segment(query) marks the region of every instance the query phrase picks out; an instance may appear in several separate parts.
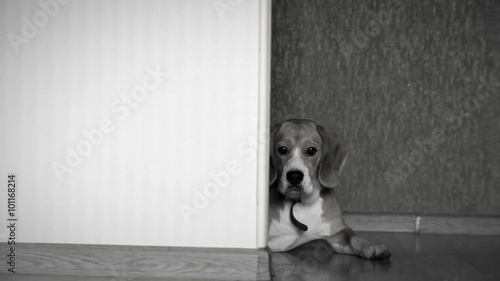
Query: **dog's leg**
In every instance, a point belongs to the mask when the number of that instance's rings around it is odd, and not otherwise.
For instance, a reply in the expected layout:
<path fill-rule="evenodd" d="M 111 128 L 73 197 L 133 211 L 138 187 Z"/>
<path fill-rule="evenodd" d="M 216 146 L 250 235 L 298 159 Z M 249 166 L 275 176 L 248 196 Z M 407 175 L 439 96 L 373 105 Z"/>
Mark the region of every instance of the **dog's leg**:
<path fill-rule="evenodd" d="M 377 244 L 366 240 L 356 235 L 351 237 L 350 244 L 360 256 L 369 259 L 388 259 L 391 255 L 390 251 L 386 249 L 384 245 Z"/>
<path fill-rule="evenodd" d="M 390 251 L 386 250 L 384 245 L 381 245 L 370 242 L 356 235 L 354 231 L 349 228 L 347 228 L 332 236 L 331 236 L 326 239 L 333 248 L 334 252 L 344 254 L 354 255 L 362 257 L 368 259 L 388 259 L 391 255 Z"/>

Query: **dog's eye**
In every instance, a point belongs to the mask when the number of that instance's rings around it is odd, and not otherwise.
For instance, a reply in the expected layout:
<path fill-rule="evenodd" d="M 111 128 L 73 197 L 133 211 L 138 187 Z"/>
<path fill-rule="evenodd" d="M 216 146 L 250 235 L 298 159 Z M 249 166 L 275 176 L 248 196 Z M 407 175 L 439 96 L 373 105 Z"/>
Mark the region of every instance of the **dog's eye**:
<path fill-rule="evenodd" d="M 288 150 L 286 147 L 282 146 L 283 147 L 279 147 L 277 150 L 279 154 L 280 153 L 282 155 L 286 154 Z"/>
<path fill-rule="evenodd" d="M 317 149 L 313 147 L 309 147 L 306 152 L 308 155 L 312 156 L 316 154 L 317 150 Z"/>

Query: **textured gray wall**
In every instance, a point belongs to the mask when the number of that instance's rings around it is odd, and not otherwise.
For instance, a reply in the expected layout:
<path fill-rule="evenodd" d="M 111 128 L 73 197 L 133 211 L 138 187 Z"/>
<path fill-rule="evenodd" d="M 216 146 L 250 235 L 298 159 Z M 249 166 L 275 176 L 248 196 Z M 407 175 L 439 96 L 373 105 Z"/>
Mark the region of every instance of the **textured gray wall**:
<path fill-rule="evenodd" d="M 274 0 L 273 4 L 272 75 L 272 122 L 276 123 L 289 118 L 306 118 L 314 120 L 334 130 L 344 138 L 349 154 L 337 193 L 344 210 L 370 212 L 484 215 L 500 215 L 500 27 L 500 0 L 468 1 L 451 0 L 427 1 L 355 1 L 347 0 L 325 1 L 304 1 Z"/>

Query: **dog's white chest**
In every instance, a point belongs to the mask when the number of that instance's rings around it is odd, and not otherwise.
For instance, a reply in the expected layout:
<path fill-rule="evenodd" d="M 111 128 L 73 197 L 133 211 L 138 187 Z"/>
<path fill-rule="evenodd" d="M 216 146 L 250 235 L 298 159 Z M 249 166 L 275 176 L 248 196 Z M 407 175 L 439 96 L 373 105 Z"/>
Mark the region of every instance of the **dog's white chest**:
<path fill-rule="evenodd" d="M 324 221 L 322 217 L 323 211 L 322 207 L 323 203 L 323 199 L 320 197 L 314 204 L 308 205 L 298 203 L 293 208 L 294 217 L 300 222 L 308 226 L 308 231 L 301 231 L 293 224 L 290 218 L 291 201 L 284 202 L 284 207 L 280 212 L 278 220 L 274 219 L 270 223 L 268 239 L 268 245 L 272 251 L 286 251 L 294 248 L 300 245 L 319 238 L 331 235 L 330 230 L 330 224 Z"/>

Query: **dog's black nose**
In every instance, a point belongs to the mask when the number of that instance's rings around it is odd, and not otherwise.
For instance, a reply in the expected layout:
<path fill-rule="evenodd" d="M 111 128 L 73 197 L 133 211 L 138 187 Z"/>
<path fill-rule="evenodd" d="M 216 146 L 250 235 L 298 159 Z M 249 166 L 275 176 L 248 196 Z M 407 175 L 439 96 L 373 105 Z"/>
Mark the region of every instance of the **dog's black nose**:
<path fill-rule="evenodd" d="M 294 184 L 294 185 L 299 184 L 302 182 L 304 175 L 302 172 L 298 171 L 289 171 L 286 176 L 289 183 Z"/>

